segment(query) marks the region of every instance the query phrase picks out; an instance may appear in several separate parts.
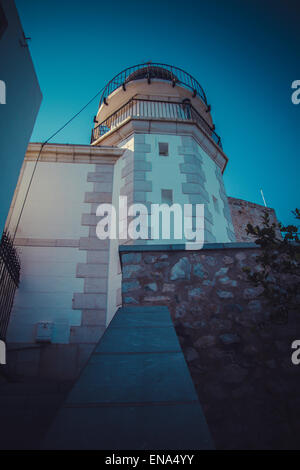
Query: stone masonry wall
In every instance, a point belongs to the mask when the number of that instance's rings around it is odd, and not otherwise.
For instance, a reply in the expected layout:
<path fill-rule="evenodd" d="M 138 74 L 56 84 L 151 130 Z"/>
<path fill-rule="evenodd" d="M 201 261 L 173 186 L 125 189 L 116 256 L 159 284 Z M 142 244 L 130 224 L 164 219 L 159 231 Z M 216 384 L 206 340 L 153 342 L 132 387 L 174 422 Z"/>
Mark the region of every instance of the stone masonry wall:
<path fill-rule="evenodd" d="M 291 344 L 299 335 L 300 319 L 295 312 L 291 312 L 288 325 L 275 325 L 270 319 L 271 312 L 260 294 L 260 289 L 249 284 L 242 270 L 244 266 L 255 267 L 258 250 L 254 244 L 235 244 L 225 245 L 212 244 L 201 251 L 184 251 L 172 246 L 158 247 L 156 251 L 148 251 L 153 247 L 120 247 L 123 277 L 123 305 L 167 305 L 170 310 L 184 353 L 212 434 L 218 449 L 291 449 L 300 448 L 300 401 L 299 397 L 300 377 L 300 368 L 291 363 Z"/>
<path fill-rule="evenodd" d="M 248 223 L 250 223 L 255 226 L 261 226 L 262 222 L 261 218 L 266 210 L 269 214 L 271 223 L 278 223 L 276 215 L 274 209 L 265 207 L 251 202 L 239 199 L 228 197 L 228 203 L 230 208 L 232 221 L 233 222 L 236 239 L 237 242 L 252 242 L 253 240 L 252 235 L 247 235 L 245 230 Z M 278 235 L 280 236 L 279 230 Z"/>

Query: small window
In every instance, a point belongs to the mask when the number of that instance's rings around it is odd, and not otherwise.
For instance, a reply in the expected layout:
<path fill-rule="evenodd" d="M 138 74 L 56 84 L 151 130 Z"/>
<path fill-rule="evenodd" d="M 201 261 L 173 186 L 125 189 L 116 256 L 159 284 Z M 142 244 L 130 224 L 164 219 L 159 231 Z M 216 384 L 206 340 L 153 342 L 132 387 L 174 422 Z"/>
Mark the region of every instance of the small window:
<path fill-rule="evenodd" d="M 8 25 L 6 17 L 3 9 L 0 3 L 0 40 Z"/>
<path fill-rule="evenodd" d="M 173 191 L 168 189 L 162 189 L 161 192 L 161 197 L 162 203 L 170 205 L 174 204 L 173 203 Z"/>
<path fill-rule="evenodd" d="M 218 213 L 220 212 L 219 208 L 219 204 L 218 199 L 214 196 L 212 196 L 214 207 L 215 211 Z"/>
<path fill-rule="evenodd" d="M 159 145 L 159 155 L 162 156 L 168 156 L 168 143 L 164 143 L 160 142 Z"/>

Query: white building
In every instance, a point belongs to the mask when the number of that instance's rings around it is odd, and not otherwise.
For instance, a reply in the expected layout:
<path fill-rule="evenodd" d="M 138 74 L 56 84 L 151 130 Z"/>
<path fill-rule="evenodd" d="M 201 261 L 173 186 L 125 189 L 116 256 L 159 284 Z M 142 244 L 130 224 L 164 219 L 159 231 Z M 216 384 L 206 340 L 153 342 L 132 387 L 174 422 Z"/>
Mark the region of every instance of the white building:
<path fill-rule="evenodd" d="M 101 336 L 121 303 L 121 271 L 118 252 L 119 240 L 99 240 L 96 235 L 97 216 L 96 211 L 99 204 L 111 202 L 118 208 L 119 195 L 127 195 L 128 203 L 142 203 L 150 207 L 153 203 L 205 204 L 205 243 L 236 241 L 222 175 L 228 160 L 222 149 L 220 140 L 215 132 L 209 106 L 202 88 L 194 78 L 178 68 L 160 64 L 142 64 L 123 71 L 108 84 L 101 98 L 90 145 L 70 145 L 48 144 L 43 149 L 17 232 L 16 243 L 20 250 L 22 266 L 20 287 L 16 295 L 8 332 L 8 342 L 16 349 L 25 348 L 19 355 L 15 353 L 16 370 L 31 375 L 44 375 L 65 379 L 75 377 Z M 8 229 L 14 232 L 32 171 L 42 144 L 34 143 L 29 145 L 22 168 L 7 223 Z M 141 240 L 140 243 L 173 243 L 175 240 Z M 131 239 L 119 243 L 134 243 Z"/>

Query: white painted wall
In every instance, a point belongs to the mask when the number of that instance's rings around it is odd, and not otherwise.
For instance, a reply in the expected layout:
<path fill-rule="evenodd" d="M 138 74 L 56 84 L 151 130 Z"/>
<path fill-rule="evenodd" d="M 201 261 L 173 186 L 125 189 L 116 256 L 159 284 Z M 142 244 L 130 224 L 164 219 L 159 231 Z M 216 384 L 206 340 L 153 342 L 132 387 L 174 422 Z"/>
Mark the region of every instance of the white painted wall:
<path fill-rule="evenodd" d="M 7 342 L 35 342 L 35 335 L 36 323 L 42 321 L 54 321 L 54 334 L 52 339 L 53 343 L 69 343 L 70 325 L 78 326 L 81 322 L 81 311 L 72 310 L 72 297 L 74 292 L 83 290 L 83 279 L 76 278 L 76 265 L 80 262 L 85 262 L 86 253 L 75 248 L 51 247 L 24 247 L 19 247 L 22 268 L 20 286 L 16 293 L 8 331 Z"/>
<path fill-rule="evenodd" d="M 81 251 L 77 248 L 65 247 L 33 246 L 20 246 L 18 250 L 21 258 L 21 282 L 16 294 L 8 331 L 8 342 L 35 342 L 36 322 L 47 321 L 55 322 L 52 343 L 69 343 L 70 326 L 79 326 L 81 322 L 81 311 L 72 309 L 72 298 L 74 292 L 83 292 L 84 284 L 84 279 L 75 277 L 77 264 L 86 262 L 86 251 Z M 61 239 L 79 240 L 80 237 L 88 236 L 89 228 L 81 225 L 81 218 L 83 213 L 87 212 L 88 205 L 83 202 L 85 192 L 93 190 L 93 183 L 87 183 L 87 173 L 94 170 L 94 165 L 89 164 L 49 162 L 39 162 L 37 167 L 17 233 L 17 238 L 27 238 L 30 245 L 32 238 L 37 245 L 50 240 Z M 11 216 L 10 225 L 12 231 L 15 226 L 34 166 L 34 162 L 28 160 L 24 165 L 24 171 L 17 194 L 15 206 Z"/>
<path fill-rule="evenodd" d="M 87 182 L 87 173 L 93 170 L 93 165 L 89 164 L 50 162 L 39 162 L 30 189 L 17 233 L 17 237 L 24 238 L 32 237 L 30 238 L 63 239 L 78 239 L 79 237 L 88 235 L 88 227 L 81 226 L 81 214 L 87 211 L 87 206 L 84 202 L 84 193 L 93 190 L 93 183 Z M 35 162 L 26 160 L 22 179 L 16 200 L 14 211 L 10 221 L 9 229 L 13 233 L 33 170 Z"/>
<path fill-rule="evenodd" d="M 182 193 L 182 183 L 186 183 L 186 175 L 180 173 L 180 164 L 185 162 L 183 156 L 178 154 L 178 147 L 182 146 L 181 136 L 177 135 L 159 134 L 145 134 L 145 143 L 151 145 L 151 153 L 147 153 L 146 160 L 152 163 L 152 171 L 146 173 L 146 179 L 152 182 L 152 192 L 146 192 L 147 201 L 159 204 L 161 203 L 161 189 L 171 189 L 173 192 L 173 203 L 177 203 L 182 205 L 189 203 L 188 195 Z M 206 176 L 205 189 L 209 195 L 209 200 L 208 207 L 213 217 L 213 229 L 212 233 L 216 238 L 217 242 L 230 242 L 226 229 L 228 223 L 223 213 L 224 204 L 219 194 L 219 182 L 215 173 L 216 164 L 197 143 L 199 152 L 203 157 L 203 164 L 202 168 Z M 158 142 L 167 142 L 169 145 L 169 156 L 160 156 Z M 180 240 L 175 239 L 158 241 L 152 240 L 147 241 L 147 243 L 180 243 Z M 213 202 L 213 194 L 219 202 L 219 212 L 216 211 Z"/>
<path fill-rule="evenodd" d="M 181 137 L 164 134 L 163 135 L 155 134 L 145 134 L 145 143 L 151 145 L 151 153 L 147 153 L 146 160 L 152 163 L 152 171 L 146 173 L 146 179 L 151 180 L 152 182 L 152 192 L 146 192 L 147 201 L 158 204 L 162 204 L 161 195 L 161 189 L 169 189 L 173 191 L 173 203 L 179 204 L 181 205 L 189 203 L 188 195 L 182 193 L 182 183 L 186 182 L 185 175 L 180 173 L 180 164 L 185 162 L 183 156 L 178 154 L 178 147 L 182 146 Z M 169 147 L 169 156 L 159 156 L 159 142 L 167 142 Z M 172 238 L 169 240 L 150 240 L 146 242 L 159 244 L 164 243 L 182 243 L 182 240 Z"/>
<path fill-rule="evenodd" d="M 216 164 L 206 153 L 200 146 L 201 145 L 197 144 L 199 153 L 203 156 L 203 166 L 206 178 L 205 187 L 206 191 L 209 193 L 209 202 L 208 207 L 213 217 L 213 234 L 216 238 L 217 242 L 230 242 L 227 232 L 226 227 L 230 228 L 228 224 L 227 220 L 224 216 L 223 212 L 224 204 L 219 194 L 220 186 L 218 179 L 215 174 Z M 219 212 L 216 211 L 214 206 L 213 199 L 213 195 L 218 201 Z"/>

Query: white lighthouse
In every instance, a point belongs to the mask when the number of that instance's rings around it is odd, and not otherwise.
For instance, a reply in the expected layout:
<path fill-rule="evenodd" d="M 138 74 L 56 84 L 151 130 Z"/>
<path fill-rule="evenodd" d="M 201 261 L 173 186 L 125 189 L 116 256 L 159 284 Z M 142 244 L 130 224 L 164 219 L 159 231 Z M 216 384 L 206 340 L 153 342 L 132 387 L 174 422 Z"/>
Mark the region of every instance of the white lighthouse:
<path fill-rule="evenodd" d="M 95 230 L 99 219 L 96 214 L 99 204 L 112 203 L 118 210 L 119 196 L 126 196 L 128 205 L 141 202 L 151 211 L 152 204 L 204 204 L 204 243 L 228 243 L 236 241 L 230 210 L 222 176 L 228 160 L 222 149 L 221 141 L 215 130 L 206 96 L 201 86 L 191 75 L 176 67 L 163 64 L 147 63 L 128 68 L 117 75 L 106 86 L 100 100 L 90 145 L 48 144 L 43 148 L 20 221 L 19 217 L 32 173 L 41 147 L 39 143 L 29 144 L 7 222 L 7 229 L 12 233 L 16 232 L 15 244 L 19 248 L 22 266 L 20 287 L 16 295 L 8 332 L 8 342 L 17 350 L 22 346 L 22 372 L 31 375 L 46 375 L 64 379 L 75 377 L 121 304 L 121 269 L 119 259 L 119 244 L 137 242 L 132 240 L 98 240 Z M 149 239 L 137 241 L 144 244 L 186 242 L 183 236 L 182 240 Z M 16 353 L 16 368 L 19 369 L 18 353 Z"/>
<path fill-rule="evenodd" d="M 127 196 L 128 204 L 139 203 L 147 205 L 150 212 L 152 204 L 193 204 L 205 204 L 204 216 L 205 242 L 229 242 L 236 241 L 222 175 L 228 160 L 222 149 L 220 138 L 215 132 L 209 106 L 203 89 L 194 78 L 182 70 L 172 66 L 148 63 L 129 68 L 119 74 L 108 83 L 102 95 L 92 134 L 91 146 L 113 145 L 126 150 L 123 156 L 116 164 L 115 175 L 118 194 Z M 156 243 L 151 239 L 142 243 Z M 176 241 L 169 238 L 168 243 Z M 158 239 L 159 244 L 164 240 Z"/>

